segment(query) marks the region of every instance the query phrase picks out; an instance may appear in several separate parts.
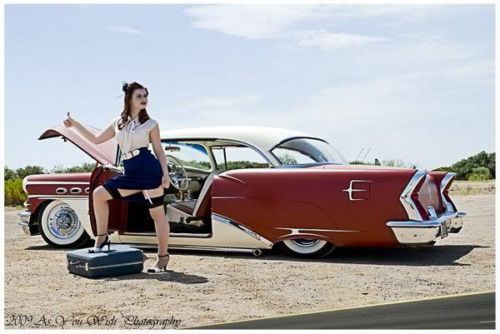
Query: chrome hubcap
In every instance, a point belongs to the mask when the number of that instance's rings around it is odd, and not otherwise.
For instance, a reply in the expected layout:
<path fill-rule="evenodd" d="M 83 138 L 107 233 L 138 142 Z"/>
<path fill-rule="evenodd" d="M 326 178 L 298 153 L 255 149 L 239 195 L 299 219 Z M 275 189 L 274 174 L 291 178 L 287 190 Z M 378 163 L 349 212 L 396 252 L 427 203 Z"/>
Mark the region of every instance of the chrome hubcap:
<path fill-rule="evenodd" d="M 54 208 L 50 214 L 48 220 L 48 227 L 51 234 L 57 238 L 62 239 L 67 239 L 72 237 L 76 234 L 80 227 L 80 223 L 76 214 L 70 207 L 66 206 L 61 206 Z"/>
<path fill-rule="evenodd" d="M 304 247 L 310 247 L 314 246 L 320 242 L 320 240 L 318 239 L 292 239 L 291 242 L 299 246 Z"/>

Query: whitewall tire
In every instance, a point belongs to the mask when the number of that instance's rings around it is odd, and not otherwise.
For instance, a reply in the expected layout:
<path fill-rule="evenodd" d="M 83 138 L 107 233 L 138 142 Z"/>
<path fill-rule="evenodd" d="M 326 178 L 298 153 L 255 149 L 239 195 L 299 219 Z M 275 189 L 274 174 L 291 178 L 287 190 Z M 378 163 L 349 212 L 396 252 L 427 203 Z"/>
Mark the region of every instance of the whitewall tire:
<path fill-rule="evenodd" d="M 58 248 L 70 248 L 84 246 L 90 241 L 90 238 L 84 229 L 76 213 L 68 203 L 55 200 L 47 204 L 39 216 L 39 227 L 40 233 L 43 238 L 48 244 Z"/>
<path fill-rule="evenodd" d="M 285 240 L 279 243 L 279 248 L 286 253 L 292 255 L 302 257 L 308 257 L 313 258 L 324 257 L 332 253 L 335 249 L 334 245 L 324 240 L 318 239 L 312 239 L 298 238 L 296 239 L 291 239 Z"/>

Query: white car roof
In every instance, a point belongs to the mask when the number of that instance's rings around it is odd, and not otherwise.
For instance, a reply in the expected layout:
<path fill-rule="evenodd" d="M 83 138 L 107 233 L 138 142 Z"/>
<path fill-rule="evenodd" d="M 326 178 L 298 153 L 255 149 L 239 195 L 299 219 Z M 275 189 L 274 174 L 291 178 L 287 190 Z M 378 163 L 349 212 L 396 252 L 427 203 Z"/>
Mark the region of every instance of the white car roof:
<path fill-rule="evenodd" d="M 234 140 L 250 144 L 257 147 L 262 150 L 268 151 L 280 142 L 291 137 L 308 137 L 319 138 L 314 136 L 297 131 L 273 127 L 253 126 L 221 126 L 217 127 L 201 127 L 164 130 L 161 131 L 161 138 L 170 140 L 195 139 L 208 139 L 212 138 Z"/>

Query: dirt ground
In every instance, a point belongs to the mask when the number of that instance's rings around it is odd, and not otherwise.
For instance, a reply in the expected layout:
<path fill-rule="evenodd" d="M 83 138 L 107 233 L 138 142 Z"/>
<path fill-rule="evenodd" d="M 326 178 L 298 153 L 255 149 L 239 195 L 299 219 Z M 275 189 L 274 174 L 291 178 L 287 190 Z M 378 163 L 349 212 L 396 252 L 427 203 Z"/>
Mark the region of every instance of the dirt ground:
<path fill-rule="evenodd" d="M 487 193 L 452 197 L 459 210 L 467 213 L 462 231 L 438 241 L 435 247 L 419 249 L 340 249 L 327 258 L 315 260 L 302 260 L 273 253 L 255 257 L 250 255 L 204 252 L 171 251 L 170 272 L 160 275 L 139 274 L 112 278 L 89 279 L 70 274 L 66 266 L 66 250 L 58 250 L 46 245 L 41 236 L 27 237 L 16 223 L 18 209 L 5 208 L 5 327 L 10 328 L 61 328 L 86 329 L 90 328 L 147 329 L 182 328 L 222 322 L 315 311 L 470 292 L 491 291 L 495 289 L 495 194 Z M 154 251 L 144 250 L 149 257 L 145 264 L 146 268 L 154 264 Z"/>

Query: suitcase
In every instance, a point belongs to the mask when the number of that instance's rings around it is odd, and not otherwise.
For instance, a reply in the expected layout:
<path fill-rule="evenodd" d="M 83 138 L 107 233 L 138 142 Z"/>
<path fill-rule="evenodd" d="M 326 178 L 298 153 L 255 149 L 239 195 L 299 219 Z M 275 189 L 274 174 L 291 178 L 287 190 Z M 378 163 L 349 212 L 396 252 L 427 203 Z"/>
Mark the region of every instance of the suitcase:
<path fill-rule="evenodd" d="M 142 271 L 145 258 L 142 250 L 125 245 L 111 245 L 110 251 L 106 245 L 100 253 L 89 253 L 87 248 L 75 250 L 67 252 L 67 265 L 69 272 L 78 275 L 91 278 L 132 274 L 138 273 Z"/>

